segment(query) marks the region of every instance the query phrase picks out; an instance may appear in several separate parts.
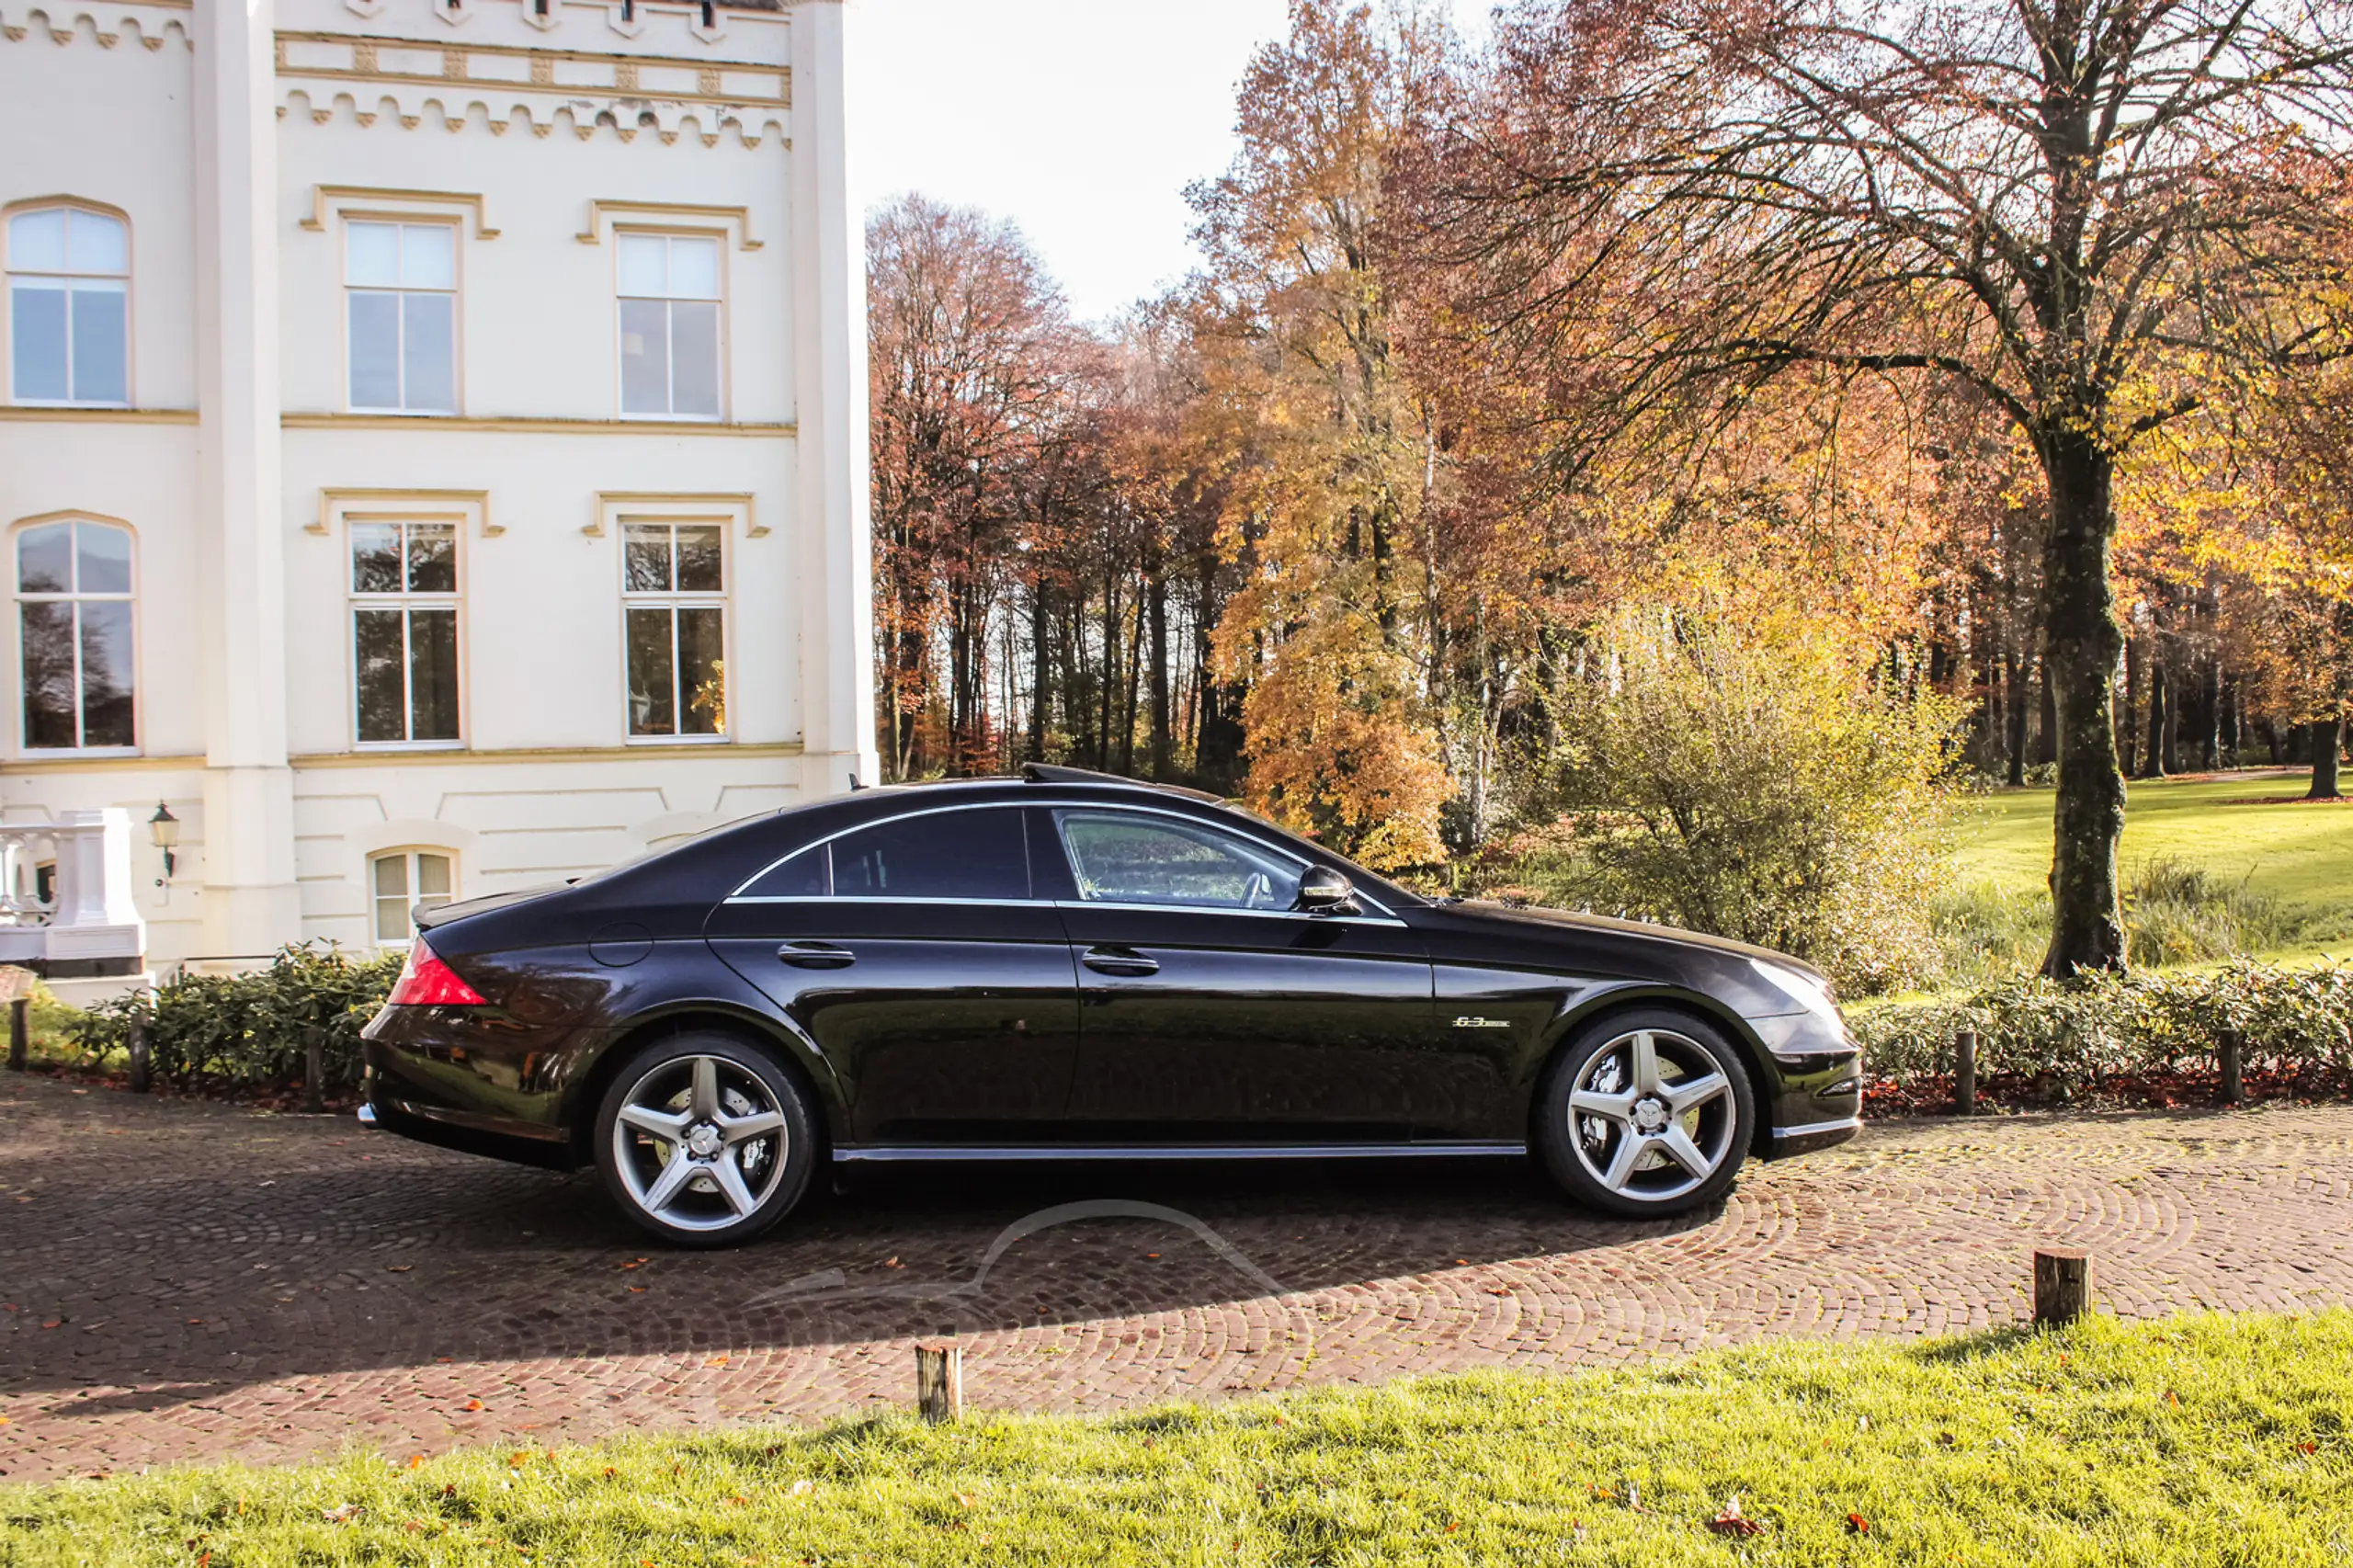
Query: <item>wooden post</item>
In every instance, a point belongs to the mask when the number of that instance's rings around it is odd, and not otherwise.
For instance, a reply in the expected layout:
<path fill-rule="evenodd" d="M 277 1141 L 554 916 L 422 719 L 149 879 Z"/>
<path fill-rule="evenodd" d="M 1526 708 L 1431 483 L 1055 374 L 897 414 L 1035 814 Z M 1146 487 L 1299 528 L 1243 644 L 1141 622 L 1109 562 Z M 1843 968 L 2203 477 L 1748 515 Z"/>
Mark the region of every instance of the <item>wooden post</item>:
<path fill-rule="evenodd" d="M 130 1021 L 128 1040 L 129 1075 L 128 1087 L 131 1093 L 147 1094 L 150 1088 L 152 1060 L 147 1021 L 142 1017 L 134 1016 Z"/>
<path fill-rule="evenodd" d="M 2033 1253 L 2034 1321 L 2038 1326 L 2062 1326 L 2090 1313 L 2093 1296 L 2093 1277 L 2090 1255 L 2080 1249 L 2038 1249 Z"/>
<path fill-rule="evenodd" d="M 916 1346 L 916 1399 L 919 1415 L 926 1421 L 935 1424 L 952 1423 L 960 1420 L 962 1408 L 961 1346 L 951 1343 Z"/>
<path fill-rule="evenodd" d="M 11 1000 L 7 1064 L 12 1071 L 27 1071 L 28 1052 L 28 998 L 18 997 Z"/>
<path fill-rule="evenodd" d="M 2219 1043 L 2222 1101 L 2227 1105 L 2238 1105 L 2244 1098 L 2242 1047 L 2239 1037 L 2234 1030 L 2222 1032 Z"/>
<path fill-rule="evenodd" d="M 304 1108 L 307 1112 L 317 1113 L 324 1110 L 323 1090 L 324 1051 L 320 1029 L 314 1027 L 305 1030 L 304 1050 L 305 1075 Z"/>
<path fill-rule="evenodd" d="M 1955 1101 L 1957 1113 L 1963 1116 L 1974 1115 L 1976 1108 L 1977 1077 L 1976 1062 L 1977 1034 L 1972 1030 L 1961 1030 L 1955 1036 Z"/>

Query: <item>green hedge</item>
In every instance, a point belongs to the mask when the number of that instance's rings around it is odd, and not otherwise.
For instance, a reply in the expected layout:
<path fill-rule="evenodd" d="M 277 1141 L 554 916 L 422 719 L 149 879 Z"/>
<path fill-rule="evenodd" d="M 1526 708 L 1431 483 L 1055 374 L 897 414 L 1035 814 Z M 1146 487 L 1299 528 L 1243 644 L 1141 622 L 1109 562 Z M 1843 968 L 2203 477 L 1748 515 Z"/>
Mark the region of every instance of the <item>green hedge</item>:
<path fill-rule="evenodd" d="M 1871 1073 L 1887 1079 L 1952 1073 L 1955 1034 L 1972 1029 L 1978 1037 L 1978 1070 L 1983 1076 L 2011 1075 L 2067 1086 L 2100 1087 L 2108 1079 L 2216 1073 L 2222 1040 L 2235 1036 L 2247 1073 L 2271 1073 L 2305 1094 L 2343 1094 L 2353 1088 L 2353 969 L 2336 962 L 2284 968 L 2244 962 L 2211 971 L 2096 975 L 2063 984 L 2032 977 L 2003 981 L 1960 998 L 1861 1011 L 1850 1021 Z"/>
<path fill-rule="evenodd" d="M 168 982 L 151 994 L 131 995 L 88 1009 L 74 1020 L 71 1032 L 79 1047 L 102 1059 L 127 1049 L 131 1022 L 143 1017 L 147 1025 L 153 1079 L 182 1089 L 213 1092 L 278 1088 L 301 1082 L 306 1048 L 315 1035 L 323 1049 L 323 1091 L 357 1086 L 361 1073 L 359 1031 L 389 994 L 403 965 L 400 953 L 357 959 L 330 945 L 285 947 L 266 970 L 230 975 L 189 975 Z"/>

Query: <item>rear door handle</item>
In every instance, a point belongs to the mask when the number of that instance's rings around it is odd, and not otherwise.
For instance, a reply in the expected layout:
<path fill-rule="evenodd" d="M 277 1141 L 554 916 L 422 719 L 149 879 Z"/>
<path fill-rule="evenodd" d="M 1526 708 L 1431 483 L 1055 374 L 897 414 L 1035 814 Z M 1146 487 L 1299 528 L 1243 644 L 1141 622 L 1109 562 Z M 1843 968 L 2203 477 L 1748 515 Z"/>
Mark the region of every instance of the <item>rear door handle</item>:
<path fill-rule="evenodd" d="M 1089 968 L 1102 973 L 1119 976 L 1147 976 L 1157 972 L 1161 967 L 1158 961 L 1131 949 L 1117 947 L 1097 947 L 1087 949 L 1081 960 Z"/>
<path fill-rule="evenodd" d="M 777 955 L 779 960 L 796 967 L 824 970 L 847 968 L 855 962 L 855 955 L 850 950 L 831 943 L 819 941 L 790 941 L 779 948 Z"/>

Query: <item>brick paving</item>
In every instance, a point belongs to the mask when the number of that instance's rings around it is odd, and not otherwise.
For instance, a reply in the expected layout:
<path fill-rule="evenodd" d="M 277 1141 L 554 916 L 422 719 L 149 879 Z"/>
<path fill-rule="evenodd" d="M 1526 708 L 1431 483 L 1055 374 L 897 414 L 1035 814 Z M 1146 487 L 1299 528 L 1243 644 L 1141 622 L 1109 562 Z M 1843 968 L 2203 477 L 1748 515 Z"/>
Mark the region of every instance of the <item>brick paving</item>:
<path fill-rule="evenodd" d="M 2095 1249 L 2104 1306 L 2135 1317 L 2192 1307 L 2305 1309 L 2353 1300 L 2353 1107 L 1892 1123 L 1827 1154 L 1751 1168 L 1722 1210 L 1668 1225 L 1603 1221 L 1561 1203 L 1518 1164 L 1169 1170 L 895 1171 L 824 1202 L 749 1248 L 717 1254 L 663 1253 L 618 1217 L 596 1180 L 505 1166 L 361 1131 L 348 1119 L 270 1115 L 10 1077 L 0 1084 L 0 1464 L 9 1483 L 199 1460 L 283 1460 L 367 1446 L 397 1458 L 472 1444 L 585 1439 L 624 1427 L 679 1429 L 869 1411 L 912 1397 L 912 1341 L 954 1329 L 964 1346 L 967 1400 L 982 1408 L 1091 1409 L 1498 1365 L 1546 1369 L 1614 1362 L 1771 1335 L 1924 1335 L 2009 1323 L 2024 1315 L 2028 1248 L 2054 1242 Z"/>

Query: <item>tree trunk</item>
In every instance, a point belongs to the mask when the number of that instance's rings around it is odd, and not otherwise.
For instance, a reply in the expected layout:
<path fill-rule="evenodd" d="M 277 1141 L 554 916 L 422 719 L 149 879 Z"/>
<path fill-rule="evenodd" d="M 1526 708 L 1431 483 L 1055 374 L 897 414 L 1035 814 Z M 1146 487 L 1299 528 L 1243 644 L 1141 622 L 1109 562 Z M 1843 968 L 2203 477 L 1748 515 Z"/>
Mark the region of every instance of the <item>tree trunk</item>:
<path fill-rule="evenodd" d="M 2312 780 L 2307 799 L 2334 800 L 2340 798 L 2338 766 L 2342 737 L 2342 714 L 2313 721 L 2311 726 Z"/>
<path fill-rule="evenodd" d="M 1149 585 L 1147 603 L 1151 648 L 1151 733 L 1149 759 L 1150 776 L 1156 780 L 1165 780 L 1170 773 L 1172 723 L 1166 588 L 1160 570 L 1155 567 Z"/>
<path fill-rule="evenodd" d="M 2159 649 L 2159 655 L 2152 660 L 2148 675 L 2149 699 L 2144 752 L 2141 778 L 2163 778 L 2166 772 L 2165 737 L 2170 726 L 2166 667 Z"/>
<path fill-rule="evenodd" d="M 2135 635 L 2127 639 L 2125 645 L 2124 706 L 2119 722 L 2119 750 L 2128 771 L 2139 753 L 2140 716 L 2145 679 L 2144 638 Z"/>
<path fill-rule="evenodd" d="M 2050 655 L 2047 651 L 2039 665 L 2040 712 L 2032 761 L 2039 766 L 2056 763 L 2059 749 L 2058 733 L 2057 699 Z"/>
<path fill-rule="evenodd" d="M 1030 712 L 1028 726 L 1029 760 L 1043 760 L 1051 688 L 1051 655 L 1045 585 L 1042 572 L 1033 585 L 1030 622 L 1032 668 Z"/>
<path fill-rule="evenodd" d="M 2122 651 L 2109 574 L 2113 527 L 2113 456 L 2090 441 L 2064 432 L 2045 433 L 2041 443 L 2050 490 L 2051 527 L 2044 555 L 2045 665 L 2054 702 L 2057 777 L 2052 872 L 2052 935 L 2041 972 L 2056 979 L 2085 970 L 2122 968 L 2126 962 L 2118 875 L 2118 850 L 2124 821 L 2125 790 L 2115 750 L 2112 690 Z"/>
<path fill-rule="evenodd" d="M 2028 739 L 2028 713 L 2024 662 L 2015 651 L 2007 655 L 2006 663 L 2006 689 L 2007 781 L 2013 787 L 2023 787 Z"/>

